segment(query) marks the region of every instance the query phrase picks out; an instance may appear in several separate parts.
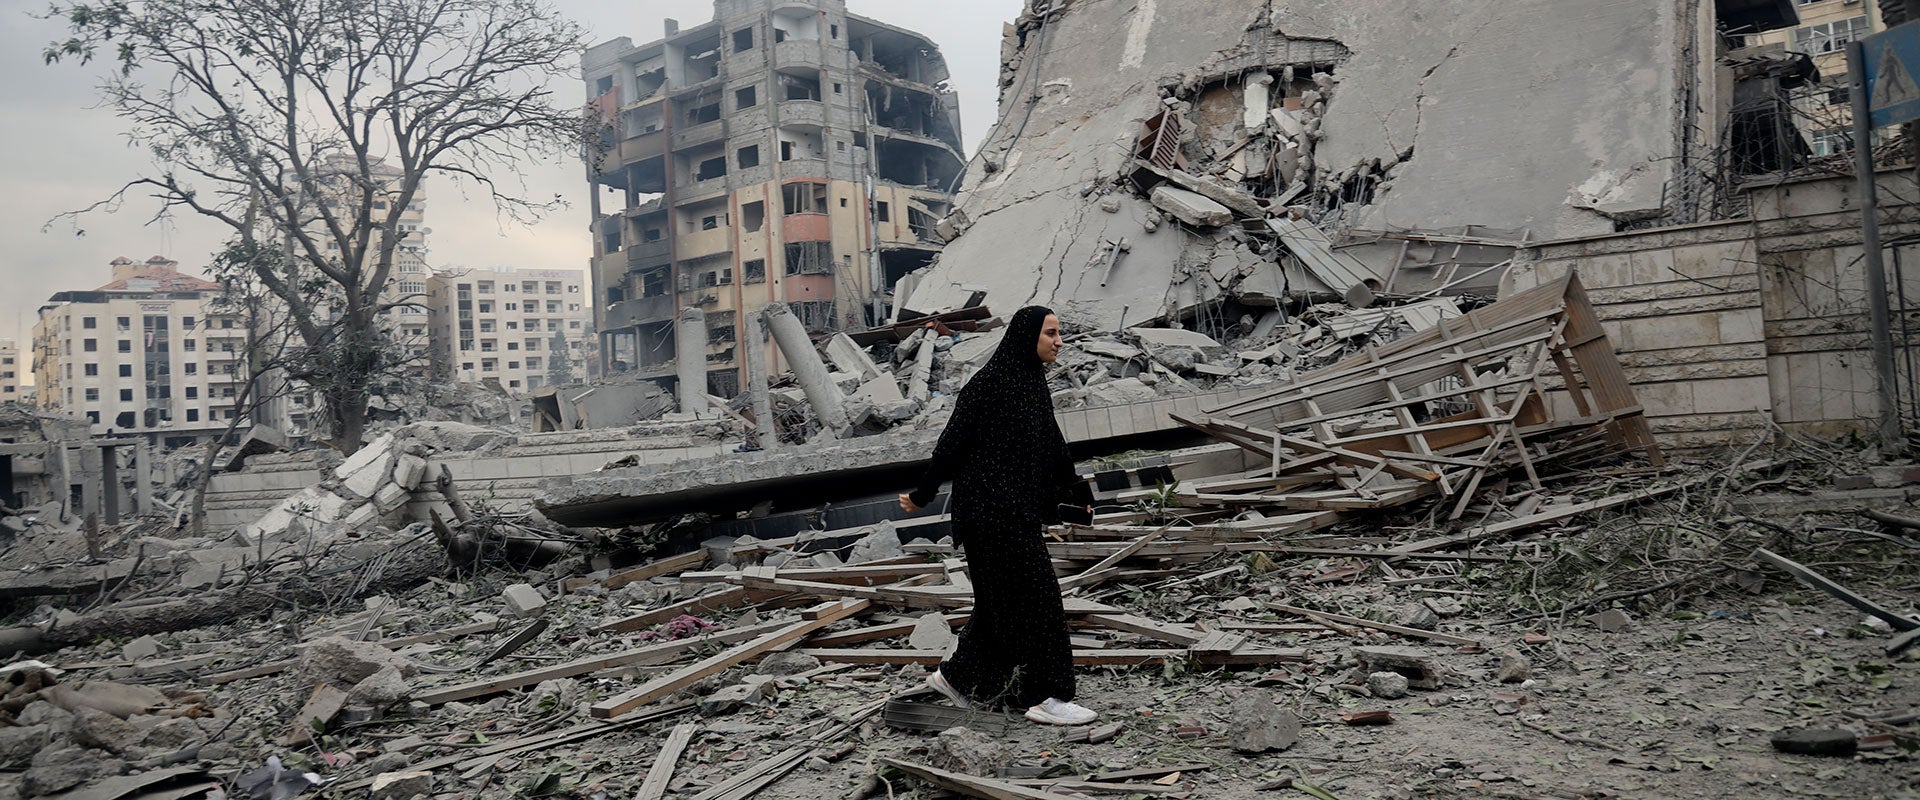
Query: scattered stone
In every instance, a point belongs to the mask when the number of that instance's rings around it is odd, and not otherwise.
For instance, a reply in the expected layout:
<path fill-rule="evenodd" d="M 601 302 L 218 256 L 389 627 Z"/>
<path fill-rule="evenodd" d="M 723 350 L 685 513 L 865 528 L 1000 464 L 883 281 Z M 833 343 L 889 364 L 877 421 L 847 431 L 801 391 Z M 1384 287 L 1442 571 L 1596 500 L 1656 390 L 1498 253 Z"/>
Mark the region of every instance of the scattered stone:
<path fill-rule="evenodd" d="M 123 645 L 121 651 L 123 659 L 130 661 L 140 661 L 152 658 L 158 655 L 162 651 L 159 643 L 152 635 L 144 635 Z"/>
<path fill-rule="evenodd" d="M 510 585 L 503 590 L 501 596 L 509 614 L 523 618 L 535 616 L 547 606 L 548 601 L 539 591 L 529 584 L 519 583 Z"/>
<path fill-rule="evenodd" d="M 764 695 L 767 683 L 743 683 L 724 687 L 716 691 L 699 701 L 699 713 L 704 716 L 717 716 L 731 712 L 744 704 L 756 701 Z"/>
<path fill-rule="evenodd" d="M 941 612 L 935 611 L 922 615 L 916 622 L 913 630 L 909 637 L 909 644 L 913 649 L 936 652 L 944 654 L 957 645 L 957 638 Z"/>
<path fill-rule="evenodd" d="M 850 550 L 846 558 L 846 564 L 857 564 L 900 557 L 904 555 L 898 533 L 891 522 L 884 521 L 873 526 Z"/>
<path fill-rule="evenodd" d="M 1502 683 L 1519 683 L 1528 680 L 1531 676 L 1531 660 L 1514 648 L 1503 648 L 1498 653 L 1500 664 L 1495 674 L 1496 680 Z"/>
<path fill-rule="evenodd" d="M 372 796 L 381 800 L 407 800 L 417 795 L 426 795 L 432 791 L 432 773 L 423 771 L 410 771 L 408 772 L 390 772 L 378 775 L 373 780 L 371 788 Z"/>
<path fill-rule="evenodd" d="M 348 702 L 366 705 L 376 708 L 385 708 L 407 698 L 411 692 L 409 685 L 396 666 L 388 665 L 352 686 L 348 694 Z"/>
<path fill-rule="evenodd" d="M 417 670 L 411 661 L 377 644 L 355 641 L 330 635 L 301 646 L 301 655 L 294 668 L 294 683 L 298 686 L 311 686 L 321 684 L 352 687 L 388 666 L 398 669 L 402 676 L 412 676 Z"/>
<path fill-rule="evenodd" d="M 383 746 L 384 752 L 403 754 L 412 752 L 428 745 L 428 741 L 419 735 L 411 735 L 402 738 L 388 741 Z"/>
<path fill-rule="evenodd" d="M 1852 756 L 1858 748 L 1858 740 L 1853 732 L 1843 729 L 1808 729 L 1785 729 L 1772 737 L 1771 744 L 1778 751 L 1791 754 L 1825 756 Z"/>
<path fill-rule="evenodd" d="M 1410 687 L 1420 689 L 1436 689 L 1444 687 L 1446 672 L 1429 654 L 1413 648 L 1381 646 L 1367 646 L 1352 648 L 1352 655 L 1362 670 L 1368 673 L 1390 670 L 1406 677 Z"/>
<path fill-rule="evenodd" d="M 1398 622 L 1401 626 L 1430 631 L 1437 631 L 1441 620 L 1439 615 L 1423 603 L 1412 603 L 1402 609 L 1398 618 Z"/>
<path fill-rule="evenodd" d="M 376 756 L 365 762 L 364 767 L 366 773 L 379 774 L 404 770 L 411 762 L 411 758 L 407 755 L 395 752 L 387 752 Z"/>
<path fill-rule="evenodd" d="M 171 718 L 158 723 L 145 732 L 141 745 L 152 753 L 169 754 L 185 750 L 205 743 L 208 738 L 207 733 L 192 720 L 183 718 Z"/>
<path fill-rule="evenodd" d="M 941 732 L 929 748 L 928 763 L 937 768 L 970 775 L 993 776 L 1010 760 L 1010 752 L 1004 743 L 967 728 L 957 727 Z"/>
<path fill-rule="evenodd" d="M 22 774 L 21 791 L 29 797 L 51 794 L 75 787 L 87 781 L 121 774 L 126 768 L 125 762 L 107 756 L 99 750 L 70 747 L 49 747 L 34 756 L 31 767 Z"/>
<path fill-rule="evenodd" d="M 1609 609 L 1589 618 L 1602 632 L 1613 633 L 1629 630 L 1632 625 L 1632 618 L 1625 611 L 1617 609 Z"/>
<path fill-rule="evenodd" d="M 1297 743 L 1300 731 L 1300 722 L 1292 712 L 1279 706 L 1273 692 L 1254 688 L 1240 694 L 1229 706 L 1227 732 L 1231 747 L 1238 752 L 1257 753 L 1272 750 L 1285 750 Z"/>
<path fill-rule="evenodd" d="M 1384 699 L 1396 699 L 1408 695 L 1409 683 L 1407 677 L 1396 672 L 1385 671 L 1368 674 L 1367 685 L 1371 693 L 1376 697 Z"/>
<path fill-rule="evenodd" d="M 90 708 L 81 708 L 76 713 L 71 736 L 74 742 L 85 746 L 99 748 L 118 755 L 137 752 L 145 734 L 139 728 L 126 721 L 107 713 Z"/>
<path fill-rule="evenodd" d="M 52 738 L 52 732 L 49 726 L 41 725 L 20 727 L 0 727 L 0 769 L 15 769 L 26 767 L 40 750 L 48 745 Z"/>
<path fill-rule="evenodd" d="M 762 675 L 785 676 L 806 672 L 821 667 L 821 661 L 815 656 L 797 652 L 781 652 L 768 655 L 758 665 L 757 672 Z"/>

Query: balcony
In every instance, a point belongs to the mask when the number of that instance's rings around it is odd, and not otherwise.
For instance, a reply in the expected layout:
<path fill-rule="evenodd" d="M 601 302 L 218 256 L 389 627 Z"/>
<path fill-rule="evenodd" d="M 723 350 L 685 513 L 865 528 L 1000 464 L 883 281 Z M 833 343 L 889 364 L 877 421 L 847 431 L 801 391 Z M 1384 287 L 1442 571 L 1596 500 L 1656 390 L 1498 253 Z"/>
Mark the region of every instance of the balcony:
<path fill-rule="evenodd" d="M 723 139 L 725 135 L 724 122 L 716 120 L 686 127 L 676 128 L 673 132 L 673 146 L 675 150 L 684 150 Z"/>
<path fill-rule="evenodd" d="M 839 49 L 831 47 L 823 48 L 820 40 L 800 39 L 791 39 L 774 45 L 775 65 L 781 68 L 800 67 L 818 70 L 826 68 L 828 59 L 824 54 Z"/>
<path fill-rule="evenodd" d="M 614 304 L 608 309 L 606 323 L 609 330 L 617 330 L 644 324 L 664 322 L 674 319 L 676 312 L 674 298 L 669 293 L 620 302 Z"/>
<path fill-rule="evenodd" d="M 667 263 L 671 259 L 672 245 L 668 239 L 663 238 L 653 242 L 644 242 L 630 245 L 623 251 L 626 255 L 627 269 L 638 269 L 657 266 Z"/>
<path fill-rule="evenodd" d="M 827 111 L 824 102 L 809 100 L 782 100 L 779 107 L 780 127 L 826 128 Z"/>

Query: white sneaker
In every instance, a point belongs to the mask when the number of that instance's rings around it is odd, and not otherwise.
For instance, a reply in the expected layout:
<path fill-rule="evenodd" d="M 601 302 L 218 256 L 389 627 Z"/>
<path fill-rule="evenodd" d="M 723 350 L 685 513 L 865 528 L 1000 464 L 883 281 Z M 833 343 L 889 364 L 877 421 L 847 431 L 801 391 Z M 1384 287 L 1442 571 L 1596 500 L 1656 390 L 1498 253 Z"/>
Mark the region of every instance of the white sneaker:
<path fill-rule="evenodd" d="M 1097 713 L 1087 708 L 1073 703 L 1052 698 L 1048 698 L 1039 704 L 1031 707 L 1024 713 L 1026 718 L 1037 723 L 1057 725 L 1082 725 L 1090 723 L 1098 717 Z"/>
<path fill-rule="evenodd" d="M 971 709 L 971 703 L 948 682 L 937 669 L 926 680 L 927 684 L 949 700 L 955 707 L 962 709 Z"/>

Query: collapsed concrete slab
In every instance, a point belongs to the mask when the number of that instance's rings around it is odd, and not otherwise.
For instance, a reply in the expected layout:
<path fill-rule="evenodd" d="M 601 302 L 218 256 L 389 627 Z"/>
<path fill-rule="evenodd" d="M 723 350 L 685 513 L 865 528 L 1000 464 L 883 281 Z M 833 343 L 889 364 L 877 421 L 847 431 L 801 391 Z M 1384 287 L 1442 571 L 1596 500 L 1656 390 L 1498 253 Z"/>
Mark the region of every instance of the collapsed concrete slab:
<path fill-rule="evenodd" d="M 1254 208 L 1345 230 L 1466 229 L 1481 225 L 1547 238 L 1614 232 L 1622 224 L 1666 213 L 1676 165 L 1717 142 L 1724 87 L 1716 75 L 1719 44 L 1711 9 L 1652 0 L 1570 9 L 1549 0 L 1457 0 L 1440 10 L 1416 0 L 1305 0 L 1279 6 L 1259 0 L 1227 0 L 1190 14 L 1162 1 L 1084 0 L 1070 4 L 1033 3 L 1007 34 L 1002 125 L 971 166 L 948 231 L 955 237 L 913 290 L 914 308 L 957 307 L 979 288 L 997 308 L 1043 302 L 1100 330 L 1174 316 L 1239 294 L 1245 280 L 1272 281 L 1273 253 L 1248 270 L 1224 255 L 1245 231 L 1163 225 L 1164 214 L 1125 181 L 1149 161 L 1160 199 L 1212 185 L 1253 188 Z M 1104 281 L 1100 249 L 1125 238 L 1133 250 Z M 1394 257 L 1402 249 L 1396 240 L 1357 254 L 1365 260 Z M 1526 97 L 1528 102 L 1484 102 L 1487 97 Z"/>

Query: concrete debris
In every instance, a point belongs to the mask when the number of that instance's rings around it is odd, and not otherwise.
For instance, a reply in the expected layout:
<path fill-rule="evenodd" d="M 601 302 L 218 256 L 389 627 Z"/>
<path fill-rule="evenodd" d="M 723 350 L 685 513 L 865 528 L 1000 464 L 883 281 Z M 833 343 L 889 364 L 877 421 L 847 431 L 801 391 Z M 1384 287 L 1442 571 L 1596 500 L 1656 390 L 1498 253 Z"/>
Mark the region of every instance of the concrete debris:
<path fill-rule="evenodd" d="M 940 732 L 929 746 L 928 763 L 937 768 L 968 775 L 988 776 L 997 774 L 1000 769 L 1011 760 L 1011 752 L 1006 743 L 965 727 L 957 727 Z"/>
<path fill-rule="evenodd" d="M 325 685 L 351 687 L 388 668 L 396 670 L 403 676 L 413 675 L 417 670 L 411 661 L 379 645 L 329 635 L 302 646 L 298 660 L 292 670 L 299 684 L 304 686 Z"/>
<path fill-rule="evenodd" d="M 1384 699 L 1396 699 L 1406 696 L 1410 687 L 1408 677 L 1398 672 L 1386 671 L 1370 673 L 1367 677 L 1366 684 L 1371 694 L 1376 697 Z"/>
<path fill-rule="evenodd" d="M 1499 664 L 1494 679 L 1501 683 L 1520 683 L 1532 678 L 1532 661 L 1515 648 L 1503 648 L 1497 653 Z"/>
<path fill-rule="evenodd" d="M 1301 726 L 1298 717 L 1290 711 L 1280 706 L 1273 693 L 1259 688 L 1243 692 L 1233 700 L 1228 709 L 1228 737 L 1232 747 L 1236 752 L 1255 753 L 1290 749 L 1299 739 Z"/>
<path fill-rule="evenodd" d="M 547 606 L 547 600 L 537 589 L 527 584 L 513 584 L 502 590 L 502 599 L 509 614 L 516 617 L 530 617 L 538 614 Z"/>
<path fill-rule="evenodd" d="M 958 644 L 958 638 L 953 632 L 950 624 L 941 612 L 930 612 L 919 617 L 916 622 L 907 642 L 913 649 L 948 654 Z"/>
<path fill-rule="evenodd" d="M 1155 188 L 1151 194 L 1151 202 L 1157 207 L 1185 223 L 1198 227 L 1209 228 L 1223 226 L 1233 222 L 1233 214 L 1227 207 L 1202 195 L 1176 187 L 1163 185 Z"/>

